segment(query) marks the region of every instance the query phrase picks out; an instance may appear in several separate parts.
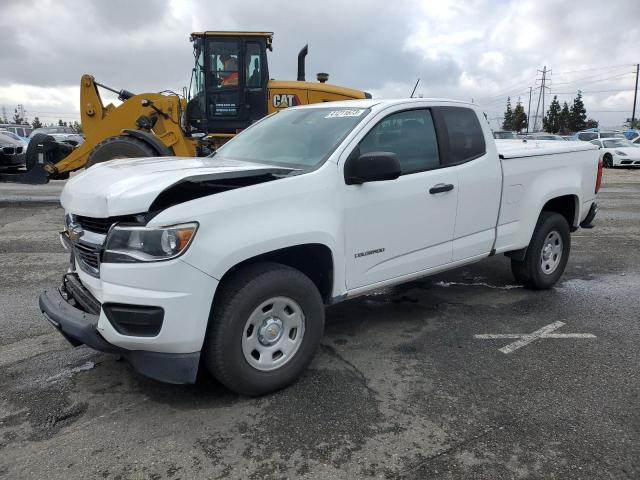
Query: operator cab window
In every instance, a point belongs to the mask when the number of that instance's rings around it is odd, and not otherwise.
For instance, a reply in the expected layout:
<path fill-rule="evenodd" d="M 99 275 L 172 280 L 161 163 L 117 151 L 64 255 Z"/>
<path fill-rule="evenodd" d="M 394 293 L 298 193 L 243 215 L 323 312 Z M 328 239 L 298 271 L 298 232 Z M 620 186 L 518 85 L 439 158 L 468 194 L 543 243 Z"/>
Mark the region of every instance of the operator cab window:
<path fill-rule="evenodd" d="M 444 140 L 448 142 L 448 154 L 443 163 L 448 164 L 458 164 L 470 161 L 486 154 L 486 146 L 483 131 L 475 111 L 469 108 L 457 107 L 438 107 L 438 113 L 442 119 Z"/>
<path fill-rule="evenodd" d="M 260 53 L 260 44 L 251 42 L 246 44 L 246 55 L 245 62 L 247 87 L 252 88 L 257 88 L 261 87 L 261 76 Z"/>
<path fill-rule="evenodd" d="M 221 88 L 233 86 L 237 86 L 239 73 L 238 71 L 239 49 L 237 42 L 221 41 L 211 41 L 209 53 L 210 57 L 209 67 L 212 84 L 215 88 Z"/>
<path fill-rule="evenodd" d="M 436 134 L 431 112 L 427 109 L 418 109 L 391 114 L 375 126 L 363 139 L 359 145 L 360 155 L 372 152 L 390 152 L 396 154 L 400 162 L 402 175 L 415 173 L 440 167 Z"/>

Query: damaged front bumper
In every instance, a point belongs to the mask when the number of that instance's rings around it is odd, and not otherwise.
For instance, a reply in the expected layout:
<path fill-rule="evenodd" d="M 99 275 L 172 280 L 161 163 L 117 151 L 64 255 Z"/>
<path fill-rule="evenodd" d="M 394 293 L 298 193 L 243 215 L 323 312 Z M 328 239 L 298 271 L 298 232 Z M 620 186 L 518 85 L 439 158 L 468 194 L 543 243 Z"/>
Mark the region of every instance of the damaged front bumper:
<path fill-rule="evenodd" d="M 140 350 L 129 350 L 112 344 L 105 340 L 97 329 L 101 305 L 87 289 L 83 287 L 75 272 L 64 275 L 62 287 L 54 290 L 44 290 L 39 297 L 39 305 L 42 312 L 47 319 L 72 345 L 77 346 L 84 344 L 96 350 L 108 353 L 115 353 L 123 355 L 135 369 L 144 375 L 163 382 L 180 384 L 194 383 L 196 379 L 200 357 L 200 352 L 190 353 L 175 353 L 155 352 Z"/>

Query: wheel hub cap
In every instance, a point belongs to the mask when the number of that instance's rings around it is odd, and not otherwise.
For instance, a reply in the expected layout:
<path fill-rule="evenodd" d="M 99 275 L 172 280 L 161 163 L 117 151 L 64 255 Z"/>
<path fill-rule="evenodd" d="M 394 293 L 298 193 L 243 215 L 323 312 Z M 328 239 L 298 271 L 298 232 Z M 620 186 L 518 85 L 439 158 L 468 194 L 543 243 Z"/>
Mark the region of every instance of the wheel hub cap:
<path fill-rule="evenodd" d="M 280 296 L 270 298 L 264 301 L 255 308 L 246 321 L 241 340 L 244 357 L 248 364 L 259 371 L 270 371 L 278 369 L 290 361 L 296 354 L 302 344 L 305 332 L 305 315 L 299 303 L 288 297 Z"/>
<path fill-rule="evenodd" d="M 557 268 L 561 260 L 563 252 L 563 243 L 562 238 L 557 231 L 551 231 L 545 239 L 542 249 L 540 258 L 541 264 L 541 269 L 544 274 L 552 274 Z"/>
<path fill-rule="evenodd" d="M 262 345 L 267 346 L 271 345 L 277 342 L 282 334 L 283 328 L 283 323 L 279 318 L 275 317 L 264 320 L 258 331 L 258 337 L 259 341 Z"/>

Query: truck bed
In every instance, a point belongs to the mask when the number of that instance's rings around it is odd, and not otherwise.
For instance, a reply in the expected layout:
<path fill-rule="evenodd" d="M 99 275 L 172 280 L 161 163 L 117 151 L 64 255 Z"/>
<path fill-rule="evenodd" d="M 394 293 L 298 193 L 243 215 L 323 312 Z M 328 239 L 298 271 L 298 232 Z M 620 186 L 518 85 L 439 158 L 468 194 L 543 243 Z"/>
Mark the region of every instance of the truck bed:
<path fill-rule="evenodd" d="M 495 249 L 497 253 L 520 249 L 526 247 L 530 239 L 540 211 L 547 201 L 559 194 L 567 196 L 567 192 L 576 199 L 574 218 L 571 228 L 576 228 L 586 216 L 595 198 L 595 187 L 598 168 L 599 148 L 587 142 L 569 141 L 563 142 L 555 141 L 496 140 L 496 146 L 501 162 L 503 177 L 503 192 L 497 226 Z"/>

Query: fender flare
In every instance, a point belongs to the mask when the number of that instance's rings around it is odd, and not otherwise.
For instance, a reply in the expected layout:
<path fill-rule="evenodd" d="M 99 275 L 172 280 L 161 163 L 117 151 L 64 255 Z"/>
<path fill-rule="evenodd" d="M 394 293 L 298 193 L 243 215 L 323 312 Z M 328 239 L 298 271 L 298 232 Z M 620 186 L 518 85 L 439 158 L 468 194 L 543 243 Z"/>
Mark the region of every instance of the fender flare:
<path fill-rule="evenodd" d="M 155 149 L 159 156 L 174 156 L 174 153 L 166 146 L 154 135 L 148 132 L 143 131 L 139 130 L 128 129 L 124 129 L 121 133 L 138 139 L 148 144 Z"/>

